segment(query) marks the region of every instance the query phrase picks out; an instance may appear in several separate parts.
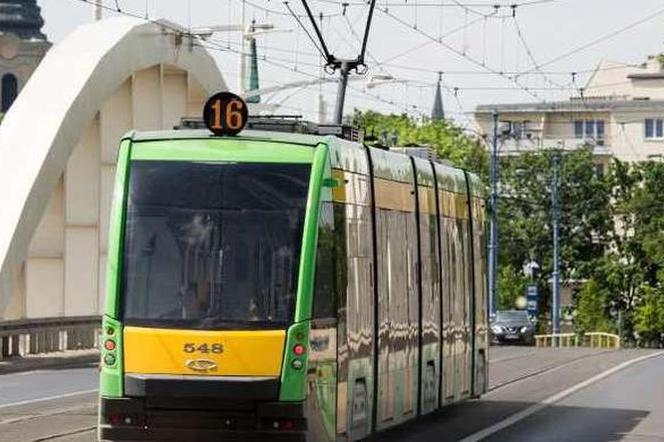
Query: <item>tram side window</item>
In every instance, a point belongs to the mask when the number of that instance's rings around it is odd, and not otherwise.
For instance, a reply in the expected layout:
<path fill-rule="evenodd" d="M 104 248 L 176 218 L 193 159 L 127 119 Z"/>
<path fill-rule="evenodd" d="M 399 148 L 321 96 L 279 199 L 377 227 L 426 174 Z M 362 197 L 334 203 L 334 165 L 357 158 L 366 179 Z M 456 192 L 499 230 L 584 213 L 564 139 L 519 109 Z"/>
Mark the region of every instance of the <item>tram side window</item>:
<path fill-rule="evenodd" d="M 335 318 L 336 307 L 335 302 L 336 294 L 335 273 L 336 275 L 335 256 L 335 242 L 334 213 L 332 203 L 324 202 L 321 207 L 317 251 L 315 275 L 315 285 L 313 305 L 313 319 L 331 318 Z"/>

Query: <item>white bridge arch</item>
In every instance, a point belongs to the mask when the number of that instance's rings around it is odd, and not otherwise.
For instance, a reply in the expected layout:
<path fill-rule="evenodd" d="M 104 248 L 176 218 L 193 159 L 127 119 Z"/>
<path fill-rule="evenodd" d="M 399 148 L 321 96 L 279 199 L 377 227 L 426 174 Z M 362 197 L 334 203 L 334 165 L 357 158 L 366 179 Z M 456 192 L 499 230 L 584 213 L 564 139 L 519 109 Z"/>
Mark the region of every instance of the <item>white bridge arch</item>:
<path fill-rule="evenodd" d="M 198 116 L 203 102 L 210 92 L 228 89 L 215 62 L 205 49 L 181 38 L 167 26 L 129 18 L 112 18 L 82 26 L 50 50 L 11 108 L 0 126 L 0 319 L 97 314 L 101 311 L 104 281 L 107 224 L 118 143 L 123 133 L 131 129 L 147 130 L 170 128 L 183 116 Z"/>

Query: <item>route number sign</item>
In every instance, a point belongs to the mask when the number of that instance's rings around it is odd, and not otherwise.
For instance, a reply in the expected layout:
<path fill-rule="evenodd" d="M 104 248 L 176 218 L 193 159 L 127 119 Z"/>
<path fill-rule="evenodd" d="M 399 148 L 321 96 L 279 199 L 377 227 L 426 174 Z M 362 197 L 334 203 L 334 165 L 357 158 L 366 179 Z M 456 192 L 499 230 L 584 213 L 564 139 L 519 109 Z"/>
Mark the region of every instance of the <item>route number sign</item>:
<path fill-rule="evenodd" d="M 204 107 L 203 118 L 208 129 L 218 136 L 229 135 L 231 136 L 236 135 L 245 127 L 248 117 L 248 108 L 246 103 L 241 97 L 229 92 L 221 92 L 214 95 L 207 100 Z"/>

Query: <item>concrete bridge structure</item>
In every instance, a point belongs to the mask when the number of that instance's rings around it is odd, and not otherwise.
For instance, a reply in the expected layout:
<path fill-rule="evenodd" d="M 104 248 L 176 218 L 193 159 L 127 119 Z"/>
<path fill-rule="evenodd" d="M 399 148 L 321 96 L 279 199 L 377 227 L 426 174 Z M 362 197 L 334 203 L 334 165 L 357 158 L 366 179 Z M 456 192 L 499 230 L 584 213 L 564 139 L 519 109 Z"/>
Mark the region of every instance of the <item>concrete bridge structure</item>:
<path fill-rule="evenodd" d="M 122 135 L 130 129 L 147 130 L 171 128 L 184 116 L 198 116 L 209 92 L 228 89 L 216 64 L 206 50 L 173 29 L 173 24 L 148 23 L 139 19 L 113 18 L 82 26 L 49 51 L 6 115 L 0 127 L 0 320 L 6 319 L 93 315 L 100 314 L 104 295 L 108 221 L 118 144 Z"/>

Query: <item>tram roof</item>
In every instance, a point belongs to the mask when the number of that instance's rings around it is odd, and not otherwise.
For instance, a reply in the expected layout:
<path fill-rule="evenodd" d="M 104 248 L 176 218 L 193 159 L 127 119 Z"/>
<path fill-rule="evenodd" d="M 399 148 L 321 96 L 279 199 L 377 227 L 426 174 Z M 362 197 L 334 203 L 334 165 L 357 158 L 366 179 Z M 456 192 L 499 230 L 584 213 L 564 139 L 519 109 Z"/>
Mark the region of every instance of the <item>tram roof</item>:
<path fill-rule="evenodd" d="M 249 140 L 280 143 L 314 147 L 322 143 L 329 144 L 339 143 L 343 144 L 350 143 L 359 147 L 360 145 L 328 135 L 315 135 L 287 132 L 256 130 L 246 130 L 233 137 L 218 137 L 206 129 L 180 129 L 176 130 L 144 131 L 129 131 L 124 138 L 137 142 L 206 139 L 233 140 L 245 141 Z M 441 182 L 442 187 L 461 192 L 465 192 L 465 184 L 461 178 L 463 176 L 461 170 L 448 164 L 436 163 L 439 171 L 445 170 L 451 181 L 446 184 Z M 477 177 L 471 175 L 471 193 L 478 196 L 483 195 L 483 185 Z M 407 157 L 403 153 L 391 152 L 395 155 Z"/>
<path fill-rule="evenodd" d="M 250 140 L 264 141 L 286 143 L 315 146 L 321 143 L 329 142 L 331 136 L 325 136 L 283 132 L 256 130 L 246 130 L 234 137 L 221 137 L 217 136 L 205 129 L 185 129 L 183 130 L 138 131 L 131 131 L 125 135 L 124 139 L 130 139 L 135 142 L 150 141 L 161 141 L 191 139 Z"/>

